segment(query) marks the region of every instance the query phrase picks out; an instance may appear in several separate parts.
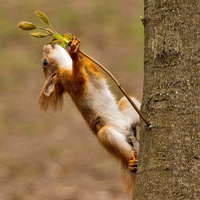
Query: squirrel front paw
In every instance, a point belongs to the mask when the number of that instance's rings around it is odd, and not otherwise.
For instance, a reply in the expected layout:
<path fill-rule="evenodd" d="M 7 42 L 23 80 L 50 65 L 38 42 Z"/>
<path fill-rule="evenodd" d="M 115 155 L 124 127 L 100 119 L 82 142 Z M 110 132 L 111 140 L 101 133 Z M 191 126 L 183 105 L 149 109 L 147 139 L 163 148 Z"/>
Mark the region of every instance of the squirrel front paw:
<path fill-rule="evenodd" d="M 131 172 L 136 172 L 137 170 L 138 159 L 137 161 L 138 153 L 136 151 L 132 150 L 132 158 L 129 162 L 129 163 L 128 167 Z"/>
<path fill-rule="evenodd" d="M 72 40 L 70 44 L 70 51 L 69 49 L 70 53 L 74 53 L 78 52 L 80 44 L 80 40 L 74 36 L 73 36 Z"/>

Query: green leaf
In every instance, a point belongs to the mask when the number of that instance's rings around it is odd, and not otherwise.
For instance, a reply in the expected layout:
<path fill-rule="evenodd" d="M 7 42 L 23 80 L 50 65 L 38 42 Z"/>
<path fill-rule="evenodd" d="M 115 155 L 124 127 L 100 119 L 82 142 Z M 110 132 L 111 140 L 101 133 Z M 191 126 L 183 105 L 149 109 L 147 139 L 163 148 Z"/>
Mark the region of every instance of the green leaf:
<path fill-rule="evenodd" d="M 72 38 L 72 35 L 68 33 L 64 35 L 64 36 L 58 33 L 55 33 L 54 36 L 54 38 L 61 42 L 60 46 L 65 47 L 67 45 L 68 45 Z"/>
<path fill-rule="evenodd" d="M 64 35 L 64 41 L 67 45 L 72 39 L 72 35 L 69 33 L 68 33 Z"/>
<path fill-rule="evenodd" d="M 60 41 L 56 39 L 57 38 L 52 37 L 49 42 L 49 44 L 53 45 L 57 43 L 58 42 Z"/>
<path fill-rule="evenodd" d="M 32 23 L 24 21 L 22 21 L 18 23 L 18 28 L 19 28 L 23 30 L 33 30 L 37 28 L 37 26 Z"/>
<path fill-rule="evenodd" d="M 50 25 L 49 19 L 48 18 L 42 11 L 36 10 L 35 9 L 35 13 L 40 19 L 40 20 L 46 24 Z"/>
<path fill-rule="evenodd" d="M 54 36 L 54 38 L 60 41 L 60 42 L 64 42 L 64 38 L 61 34 L 57 33 L 55 33 Z"/>
<path fill-rule="evenodd" d="M 67 44 L 64 42 L 63 42 L 59 45 L 64 48 Z"/>
<path fill-rule="evenodd" d="M 44 33 L 40 32 L 35 32 L 33 33 L 29 33 L 34 37 L 39 38 L 43 38 L 49 35 L 49 34 Z"/>

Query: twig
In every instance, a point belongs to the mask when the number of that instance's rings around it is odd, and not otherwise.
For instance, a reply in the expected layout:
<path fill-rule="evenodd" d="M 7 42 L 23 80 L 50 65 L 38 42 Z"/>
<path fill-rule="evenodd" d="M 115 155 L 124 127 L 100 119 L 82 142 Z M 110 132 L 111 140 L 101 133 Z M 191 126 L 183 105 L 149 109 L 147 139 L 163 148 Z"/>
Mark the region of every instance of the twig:
<path fill-rule="evenodd" d="M 54 30 L 53 32 L 49 29 L 41 27 L 37 27 L 37 29 L 40 29 L 50 33 L 53 35 L 55 34 Z M 53 30 L 53 29 L 52 28 L 52 30 Z"/>
<path fill-rule="evenodd" d="M 83 55 L 89 59 L 97 65 L 103 70 L 111 77 L 118 87 L 128 100 L 140 116 L 147 125 L 149 128 L 151 125 L 149 121 L 148 121 L 137 107 L 133 101 L 127 93 L 123 88 L 119 82 L 117 80 L 111 73 L 110 71 L 109 71 L 102 65 L 97 61 L 90 56 L 85 53 L 79 49 L 79 52 Z"/>

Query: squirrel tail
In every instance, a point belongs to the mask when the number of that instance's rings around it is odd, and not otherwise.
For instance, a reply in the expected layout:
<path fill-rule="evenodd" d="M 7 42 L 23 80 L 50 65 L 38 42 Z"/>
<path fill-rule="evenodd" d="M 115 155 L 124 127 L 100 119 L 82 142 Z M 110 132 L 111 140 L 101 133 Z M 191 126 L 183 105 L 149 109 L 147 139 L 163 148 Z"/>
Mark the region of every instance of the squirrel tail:
<path fill-rule="evenodd" d="M 121 162 L 121 176 L 122 182 L 124 186 L 126 192 L 130 191 L 133 195 L 135 186 L 136 178 L 136 174 L 135 172 L 131 172 L 128 168 L 128 165 L 125 163 Z"/>

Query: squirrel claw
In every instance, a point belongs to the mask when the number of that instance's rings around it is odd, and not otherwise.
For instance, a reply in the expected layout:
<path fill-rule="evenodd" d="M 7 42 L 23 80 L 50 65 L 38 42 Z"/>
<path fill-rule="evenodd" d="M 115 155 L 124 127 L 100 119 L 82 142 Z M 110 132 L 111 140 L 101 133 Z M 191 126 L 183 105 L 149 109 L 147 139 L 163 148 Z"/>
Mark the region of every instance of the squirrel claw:
<path fill-rule="evenodd" d="M 129 166 L 128 167 L 131 172 L 136 172 L 137 171 L 137 167 L 138 161 L 136 160 L 130 160 L 129 162 Z"/>
<path fill-rule="evenodd" d="M 138 161 L 137 158 L 137 152 L 135 151 L 133 151 L 133 157 L 132 158 L 129 162 L 129 163 L 128 167 L 131 172 L 136 172 L 137 170 Z"/>

